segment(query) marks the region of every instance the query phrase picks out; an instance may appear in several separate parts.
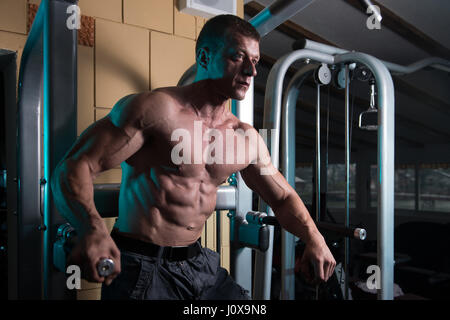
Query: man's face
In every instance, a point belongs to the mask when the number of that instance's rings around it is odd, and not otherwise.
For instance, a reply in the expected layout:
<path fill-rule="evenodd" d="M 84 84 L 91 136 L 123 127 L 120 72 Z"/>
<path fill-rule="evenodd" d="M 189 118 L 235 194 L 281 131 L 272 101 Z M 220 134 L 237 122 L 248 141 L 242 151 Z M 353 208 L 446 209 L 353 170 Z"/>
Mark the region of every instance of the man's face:
<path fill-rule="evenodd" d="M 211 65 L 211 78 L 216 79 L 216 81 L 219 92 L 227 97 L 238 100 L 243 100 L 250 84 L 251 78 L 256 76 L 256 65 L 259 60 L 259 41 L 240 35 L 235 35 L 225 40 L 224 46 L 220 47 L 212 58 Z"/>

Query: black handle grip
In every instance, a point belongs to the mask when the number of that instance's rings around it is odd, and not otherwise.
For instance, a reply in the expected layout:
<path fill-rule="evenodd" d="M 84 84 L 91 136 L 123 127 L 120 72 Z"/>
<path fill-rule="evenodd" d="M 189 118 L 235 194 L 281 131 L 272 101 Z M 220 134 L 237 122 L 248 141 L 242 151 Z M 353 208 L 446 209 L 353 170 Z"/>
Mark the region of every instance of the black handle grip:
<path fill-rule="evenodd" d="M 279 226 L 279 223 L 276 217 L 274 216 L 266 216 L 261 219 L 261 220 L 263 224 L 271 225 L 275 226 Z"/>

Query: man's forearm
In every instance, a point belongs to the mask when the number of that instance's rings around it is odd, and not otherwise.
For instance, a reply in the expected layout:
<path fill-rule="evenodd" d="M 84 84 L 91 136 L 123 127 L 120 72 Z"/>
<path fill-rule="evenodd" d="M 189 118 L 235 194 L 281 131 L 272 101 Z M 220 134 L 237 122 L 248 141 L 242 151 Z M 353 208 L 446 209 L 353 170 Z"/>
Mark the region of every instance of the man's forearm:
<path fill-rule="evenodd" d="M 278 221 L 282 227 L 299 238 L 306 243 L 322 237 L 308 211 L 300 198 L 297 194 L 290 194 L 278 207 L 272 208 L 274 211 Z"/>
<path fill-rule="evenodd" d="M 79 161 L 77 162 L 68 160 L 61 163 L 55 170 L 51 180 L 51 184 L 53 193 L 54 201 L 58 210 L 72 225 L 77 231 L 81 235 L 91 230 L 96 229 L 104 230 L 105 225 L 96 208 L 93 198 L 93 179 L 91 175 L 89 165 L 85 162 Z"/>

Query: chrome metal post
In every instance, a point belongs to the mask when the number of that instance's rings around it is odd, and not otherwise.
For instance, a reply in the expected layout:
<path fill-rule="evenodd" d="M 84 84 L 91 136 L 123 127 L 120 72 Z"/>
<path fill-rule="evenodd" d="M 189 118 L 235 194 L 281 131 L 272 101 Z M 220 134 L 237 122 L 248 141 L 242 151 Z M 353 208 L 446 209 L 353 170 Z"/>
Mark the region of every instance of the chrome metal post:
<path fill-rule="evenodd" d="M 314 72 L 318 65 L 312 63 L 303 66 L 293 77 L 287 87 L 285 97 L 282 105 L 281 142 L 281 170 L 289 184 L 295 189 L 295 168 L 296 150 L 295 145 L 296 125 L 296 110 L 297 100 L 300 92 L 300 88 L 305 80 Z M 295 275 L 294 271 L 295 263 L 295 245 L 296 237 L 285 230 L 282 230 L 281 249 L 282 254 L 281 261 L 281 290 L 280 299 L 285 300 L 295 300 Z"/>
<path fill-rule="evenodd" d="M 315 0 L 277 0 L 272 3 L 267 7 L 250 20 L 252 24 L 257 30 L 260 33 L 261 37 L 264 36 L 294 15 L 305 8 Z"/>
<path fill-rule="evenodd" d="M 437 57 L 430 57 L 418 61 L 406 66 L 401 65 L 386 61 L 380 60 L 390 71 L 396 74 L 407 74 L 415 72 L 428 66 L 447 72 L 450 72 L 450 61 Z M 340 54 L 349 53 L 350 51 L 306 39 L 301 39 L 294 44 L 294 48 L 299 49 L 307 49 L 329 54 L 332 55 Z"/>
<path fill-rule="evenodd" d="M 381 288 L 378 293 L 378 298 L 385 300 L 393 300 L 394 253 L 394 181 L 395 137 L 395 102 L 393 81 L 387 67 L 379 60 L 369 55 L 362 53 L 346 53 L 344 54 L 335 56 L 335 63 L 343 63 L 358 62 L 366 65 L 374 75 L 378 90 L 378 147 L 377 154 L 378 162 L 377 183 L 379 187 L 378 194 L 378 234 L 377 238 L 378 244 L 378 265 L 381 271 Z"/>
<path fill-rule="evenodd" d="M 315 158 L 315 208 L 316 222 L 320 222 L 321 198 L 320 200 L 321 189 L 320 191 L 321 185 L 321 153 L 320 144 L 321 141 L 320 134 L 320 83 L 316 83 L 316 135 Z M 315 299 L 318 300 L 319 298 L 319 287 L 317 284 L 315 287 Z"/>
<path fill-rule="evenodd" d="M 275 63 L 270 72 L 267 80 L 264 110 L 263 128 L 274 131 L 270 136 L 269 142 L 267 146 L 270 152 L 273 166 L 278 169 L 279 165 L 279 149 L 281 109 L 282 102 L 281 100 L 284 78 L 289 66 L 296 61 L 302 59 L 310 58 L 323 63 L 332 64 L 334 60 L 332 56 L 320 53 L 310 50 L 301 50 L 285 55 Z M 264 283 L 258 284 L 264 287 L 264 299 L 270 298 L 270 286 L 272 267 L 273 240 L 271 239 L 269 248 L 265 254 L 256 252 L 255 273 L 255 278 L 259 273 L 264 273 Z M 259 211 L 268 213 L 272 217 L 274 214 L 271 208 L 266 208 L 264 203 L 260 201 Z"/>
<path fill-rule="evenodd" d="M 252 296 L 252 267 L 248 267 L 252 265 L 252 249 L 247 247 L 243 248 L 237 248 L 234 243 L 231 250 L 232 262 L 232 274 L 237 283 L 250 292 L 250 296 Z M 236 176 L 237 186 L 236 220 L 235 228 L 239 228 L 240 222 L 244 221 L 246 216 L 247 212 L 252 211 L 252 198 L 253 192 L 245 183 L 239 171 Z M 234 99 L 233 102 L 236 106 L 236 115 L 240 120 L 253 126 L 253 106 L 254 80 L 252 79 L 248 90 L 244 99 L 240 101 Z"/>
<path fill-rule="evenodd" d="M 357 62 L 366 65 L 373 73 L 377 83 L 378 93 L 379 118 L 378 143 L 378 158 L 379 164 L 378 181 L 380 185 L 378 213 L 378 261 L 381 271 L 381 289 L 379 293 L 379 299 L 393 300 L 393 244 L 394 180 L 394 147 L 395 129 L 394 122 L 395 110 L 394 89 L 392 79 L 387 68 L 380 60 L 363 53 L 347 53 L 335 56 L 311 50 L 305 49 L 292 52 L 284 56 L 277 61 L 269 73 L 265 98 L 264 128 L 279 128 L 279 124 L 283 81 L 288 68 L 295 61 L 308 58 L 312 60 L 328 64 L 347 63 Z M 275 142 L 270 144 L 273 164 L 278 168 L 278 137 L 274 136 Z M 269 214 L 274 214 L 269 210 Z"/>
<path fill-rule="evenodd" d="M 42 262 L 43 258 L 42 233 L 38 228 L 42 223 L 41 204 L 41 191 L 39 182 L 41 178 L 41 135 L 40 118 L 42 107 L 43 57 L 43 25 L 48 12 L 48 1 L 43 1 L 37 13 L 26 43 L 21 60 L 19 77 L 17 119 L 17 248 L 17 280 L 17 299 L 40 299 L 43 295 L 43 275 Z M 11 256 L 15 255 L 11 251 Z"/>
<path fill-rule="evenodd" d="M 349 175 L 350 148 L 350 140 L 349 136 L 350 128 L 351 124 L 349 118 L 350 109 L 349 102 L 349 88 L 350 84 L 349 73 L 349 67 L 347 63 L 345 66 L 345 182 L 346 180 L 345 187 L 345 221 L 344 226 L 349 229 L 349 186 L 350 182 Z M 345 236 L 344 243 L 344 255 L 345 287 L 344 297 L 347 301 L 349 298 L 348 292 L 349 262 L 349 238 Z"/>
<path fill-rule="evenodd" d="M 315 161 L 315 198 L 316 220 L 317 222 L 320 221 L 320 190 L 321 184 L 320 186 L 321 178 L 321 157 L 320 142 L 321 142 L 320 131 L 320 84 L 316 84 L 316 137 L 315 156 L 316 154 Z"/>

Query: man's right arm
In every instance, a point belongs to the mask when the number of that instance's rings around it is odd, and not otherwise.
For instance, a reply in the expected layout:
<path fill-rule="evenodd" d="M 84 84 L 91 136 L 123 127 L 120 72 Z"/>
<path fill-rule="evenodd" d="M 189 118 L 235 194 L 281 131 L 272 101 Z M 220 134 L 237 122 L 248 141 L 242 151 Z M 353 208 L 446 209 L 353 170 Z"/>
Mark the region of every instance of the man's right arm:
<path fill-rule="evenodd" d="M 54 200 L 59 211 L 74 227 L 81 236 L 92 228 L 98 228 L 102 220 L 95 207 L 93 199 L 93 181 L 98 174 L 115 167 L 135 153 L 142 145 L 144 141 L 143 132 L 139 125 L 140 121 L 134 121 L 138 115 L 129 110 L 135 104 L 133 96 L 127 96 L 119 101 L 108 116 L 96 122 L 86 129 L 54 170 L 51 181 Z"/>
<path fill-rule="evenodd" d="M 109 114 L 86 129 L 54 170 L 51 180 L 51 185 L 56 206 L 58 210 L 76 229 L 80 239 L 83 244 L 78 247 L 78 258 L 83 261 L 86 278 L 90 281 L 103 282 L 103 278 L 98 277 L 95 267 L 101 258 L 115 258 L 120 273 L 120 253 L 110 237 L 106 225 L 95 207 L 94 200 L 93 180 L 101 172 L 115 167 L 127 159 L 140 149 L 144 143 L 143 117 L 148 94 L 126 96 L 117 103 Z M 107 285 L 119 272 L 106 281 Z"/>

